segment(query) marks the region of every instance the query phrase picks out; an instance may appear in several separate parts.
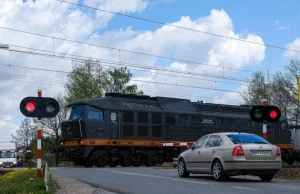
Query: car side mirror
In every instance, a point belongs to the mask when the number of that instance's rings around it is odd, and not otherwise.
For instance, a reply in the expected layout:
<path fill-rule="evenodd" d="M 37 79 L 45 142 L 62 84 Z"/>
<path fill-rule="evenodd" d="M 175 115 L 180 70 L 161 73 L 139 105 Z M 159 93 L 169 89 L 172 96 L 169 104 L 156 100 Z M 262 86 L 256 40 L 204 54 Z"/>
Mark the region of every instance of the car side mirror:
<path fill-rule="evenodd" d="M 192 147 L 193 146 L 187 145 L 187 149 L 191 149 Z"/>

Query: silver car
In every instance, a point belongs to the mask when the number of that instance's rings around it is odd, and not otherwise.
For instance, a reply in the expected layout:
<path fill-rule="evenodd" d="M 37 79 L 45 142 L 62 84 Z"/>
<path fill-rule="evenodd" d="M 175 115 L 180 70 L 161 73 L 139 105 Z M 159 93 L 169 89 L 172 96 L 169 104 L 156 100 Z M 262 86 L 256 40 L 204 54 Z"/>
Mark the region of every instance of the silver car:
<path fill-rule="evenodd" d="M 180 154 L 178 158 L 178 173 L 180 177 L 188 177 L 190 173 L 197 174 L 212 174 L 215 180 L 220 181 L 225 179 L 230 176 L 241 175 L 252 175 L 259 176 L 262 181 L 271 181 L 276 173 L 282 168 L 281 151 L 279 147 L 270 143 L 261 137 L 254 134 L 244 133 L 227 133 L 215 133 L 206 135 L 202 137 L 197 141 L 196 141 L 192 147 L 188 147 L 188 149 Z"/>

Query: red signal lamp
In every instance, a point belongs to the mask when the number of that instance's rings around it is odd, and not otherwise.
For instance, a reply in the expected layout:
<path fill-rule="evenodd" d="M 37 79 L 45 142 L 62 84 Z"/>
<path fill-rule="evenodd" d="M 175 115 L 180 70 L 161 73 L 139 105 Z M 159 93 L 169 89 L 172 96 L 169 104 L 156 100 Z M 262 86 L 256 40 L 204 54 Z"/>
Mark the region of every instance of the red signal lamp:
<path fill-rule="evenodd" d="M 27 103 L 25 107 L 28 112 L 33 112 L 36 108 L 36 103 L 32 101 L 31 101 Z"/>
<path fill-rule="evenodd" d="M 277 116 L 277 112 L 274 110 L 273 109 L 270 113 L 270 117 L 273 119 L 275 119 Z"/>

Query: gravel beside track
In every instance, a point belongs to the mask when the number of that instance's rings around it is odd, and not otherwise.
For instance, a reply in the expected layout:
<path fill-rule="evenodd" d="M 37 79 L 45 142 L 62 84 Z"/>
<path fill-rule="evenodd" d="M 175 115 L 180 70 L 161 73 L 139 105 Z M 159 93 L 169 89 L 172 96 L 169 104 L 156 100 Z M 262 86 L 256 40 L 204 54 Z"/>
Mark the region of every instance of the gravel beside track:
<path fill-rule="evenodd" d="M 58 188 L 56 194 L 117 194 L 115 193 L 104 190 L 100 188 L 96 188 L 90 185 L 83 182 L 65 177 L 52 173 L 51 174 L 53 178 L 56 182 L 58 184 Z"/>

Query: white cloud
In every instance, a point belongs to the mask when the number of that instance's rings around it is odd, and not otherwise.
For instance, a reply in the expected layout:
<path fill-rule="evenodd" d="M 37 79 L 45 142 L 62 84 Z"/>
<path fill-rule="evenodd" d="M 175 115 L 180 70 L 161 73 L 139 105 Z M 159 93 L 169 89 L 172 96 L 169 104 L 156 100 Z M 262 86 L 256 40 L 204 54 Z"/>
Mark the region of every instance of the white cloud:
<path fill-rule="evenodd" d="M 0 116 L 0 118 L 4 119 L 3 120 L 3 121 L 7 121 L 12 120 L 13 116 L 9 115 L 4 115 Z"/>
<path fill-rule="evenodd" d="M 296 38 L 294 41 L 288 44 L 287 44 L 286 48 L 291 50 L 295 50 L 300 51 L 300 38 Z M 300 52 L 288 51 L 287 49 L 284 54 L 285 57 L 289 58 L 293 58 L 300 59 Z"/>
<path fill-rule="evenodd" d="M 238 92 L 228 92 L 221 94 L 223 95 L 218 95 L 214 97 L 212 101 L 213 103 L 224 104 L 240 105 L 243 104 L 243 100 L 241 94 L 243 92 L 245 91 L 246 87 L 246 85 L 241 85 L 243 86 L 238 87 L 238 89 L 234 90 Z M 239 91 L 240 93 L 238 93 Z"/>
<path fill-rule="evenodd" d="M 8 142 L 10 140 L 11 134 L 15 132 L 15 130 L 19 127 L 11 123 L 4 120 L 0 120 L 0 134 L 1 132 L 0 138 L 0 142 Z"/>

